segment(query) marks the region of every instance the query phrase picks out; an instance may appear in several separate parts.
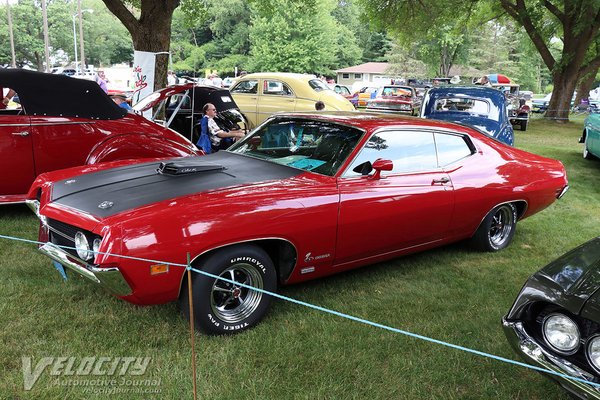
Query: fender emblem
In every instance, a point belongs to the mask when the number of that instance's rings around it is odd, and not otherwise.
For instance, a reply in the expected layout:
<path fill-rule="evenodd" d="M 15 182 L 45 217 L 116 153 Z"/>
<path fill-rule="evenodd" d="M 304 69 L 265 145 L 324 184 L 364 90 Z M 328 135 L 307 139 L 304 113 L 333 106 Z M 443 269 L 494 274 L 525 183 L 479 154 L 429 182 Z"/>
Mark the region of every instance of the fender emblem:
<path fill-rule="evenodd" d="M 113 207 L 114 203 L 110 201 L 104 201 L 98 205 L 98 208 L 103 209 L 107 209 Z"/>

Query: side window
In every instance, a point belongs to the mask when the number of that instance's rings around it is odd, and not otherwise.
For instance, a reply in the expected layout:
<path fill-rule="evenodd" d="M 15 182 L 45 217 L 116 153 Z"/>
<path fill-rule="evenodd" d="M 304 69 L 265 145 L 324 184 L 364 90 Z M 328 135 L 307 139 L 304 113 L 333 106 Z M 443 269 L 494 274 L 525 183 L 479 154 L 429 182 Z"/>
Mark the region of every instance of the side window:
<path fill-rule="evenodd" d="M 183 95 L 179 94 L 175 94 L 169 98 L 167 105 L 167 108 L 171 109 L 175 109 L 179 104 L 181 101 L 181 105 L 180 110 L 189 110 L 191 107 L 191 101 L 190 97 L 186 94 Z"/>
<path fill-rule="evenodd" d="M 438 162 L 441 168 L 461 159 L 471 155 L 473 151 L 463 136 L 439 133 L 435 133 L 435 139 L 438 157 Z"/>
<path fill-rule="evenodd" d="M 384 172 L 383 175 L 402 173 L 407 173 L 437 169 L 437 159 L 433 133 L 429 132 L 405 131 L 385 131 L 373 135 L 365 145 L 344 175 L 347 176 L 357 176 L 361 174 L 353 171 L 354 168 L 368 161 L 372 163 L 379 158 L 390 160 L 393 162 L 393 170 L 389 172 Z"/>
<path fill-rule="evenodd" d="M 257 94 L 258 82 L 257 80 L 248 80 L 240 82 L 238 84 L 234 86 L 231 90 L 232 93 L 240 93 Z"/>
<path fill-rule="evenodd" d="M 263 94 L 267 95 L 290 96 L 292 95 L 292 92 L 286 84 L 280 81 L 272 80 L 265 80 L 263 86 Z"/>

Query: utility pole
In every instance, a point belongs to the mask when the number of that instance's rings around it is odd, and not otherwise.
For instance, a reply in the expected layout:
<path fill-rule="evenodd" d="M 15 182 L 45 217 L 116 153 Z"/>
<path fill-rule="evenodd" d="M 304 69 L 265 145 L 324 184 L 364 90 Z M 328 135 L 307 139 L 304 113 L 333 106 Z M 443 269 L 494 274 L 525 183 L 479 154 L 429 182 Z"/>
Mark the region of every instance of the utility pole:
<path fill-rule="evenodd" d="M 80 52 L 81 60 L 80 58 L 81 66 L 81 74 L 85 74 L 86 70 L 86 66 L 84 50 L 83 28 L 82 14 L 81 5 L 81 0 L 78 0 L 78 15 L 79 25 L 80 47 Z"/>
<path fill-rule="evenodd" d="M 45 55 L 45 59 L 46 63 L 45 72 L 49 72 L 50 70 L 49 46 L 48 29 L 48 22 L 47 15 L 46 0 L 41 0 L 43 16 L 43 27 L 44 39 Z"/>
<path fill-rule="evenodd" d="M 8 25 L 9 29 L 10 43 L 12 59 L 12 65 L 11 63 L 12 68 L 16 68 L 16 60 L 14 42 L 14 38 L 12 24 L 12 19 L 10 7 L 9 0 L 6 0 L 8 17 Z"/>

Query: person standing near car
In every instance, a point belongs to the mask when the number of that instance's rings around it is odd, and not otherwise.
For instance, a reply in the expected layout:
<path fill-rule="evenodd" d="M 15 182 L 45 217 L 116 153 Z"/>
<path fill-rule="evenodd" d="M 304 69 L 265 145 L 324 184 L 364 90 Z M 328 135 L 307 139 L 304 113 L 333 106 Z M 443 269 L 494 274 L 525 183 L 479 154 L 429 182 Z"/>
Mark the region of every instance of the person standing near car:
<path fill-rule="evenodd" d="M 0 109 L 6 109 L 10 101 L 14 96 L 15 95 L 15 91 L 9 88 L 7 93 L 5 97 L 3 94 L 4 94 L 4 88 L 0 86 L 0 95 L 2 95 L 2 100 L 0 103 Z"/>
<path fill-rule="evenodd" d="M 104 92 L 108 94 L 107 82 L 104 71 L 98 71 L 95 79 L 98 84 Z"/>
<path fill-rule="evenodd" d="M 203 107 L 203 111 L 206 116 L 202 118 L 207 118 L 207 127 L 212 147 L 212 152 L 225 149 L 229 147 L 236 140 L 244 137 L 244 133 L 242 129 L 230 130 L 221 129 L 214 120 L 217 113 L 216 107 L 212 103 L 208 103 Z"/>

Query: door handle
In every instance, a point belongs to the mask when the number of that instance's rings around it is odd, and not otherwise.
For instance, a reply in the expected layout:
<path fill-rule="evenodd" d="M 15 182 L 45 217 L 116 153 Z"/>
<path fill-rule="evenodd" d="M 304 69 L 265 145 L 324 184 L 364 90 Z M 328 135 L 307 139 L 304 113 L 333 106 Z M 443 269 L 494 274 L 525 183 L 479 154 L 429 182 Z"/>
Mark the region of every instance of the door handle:
<path fill-rule="evenodd" d="M 12 135 L 15 136 L 22 136 L 22 137 L 30 135 L 28 131 L 23 131 L 21 132 L 13 132 Z"/>
<path fill-rule="evenodd" d="M 439 179 L 433 179 L 432 181 L 432 185 L 437 184 L 445 184 L 451 181 L 450 180 L 448 177 L 443 177 Z"/>

